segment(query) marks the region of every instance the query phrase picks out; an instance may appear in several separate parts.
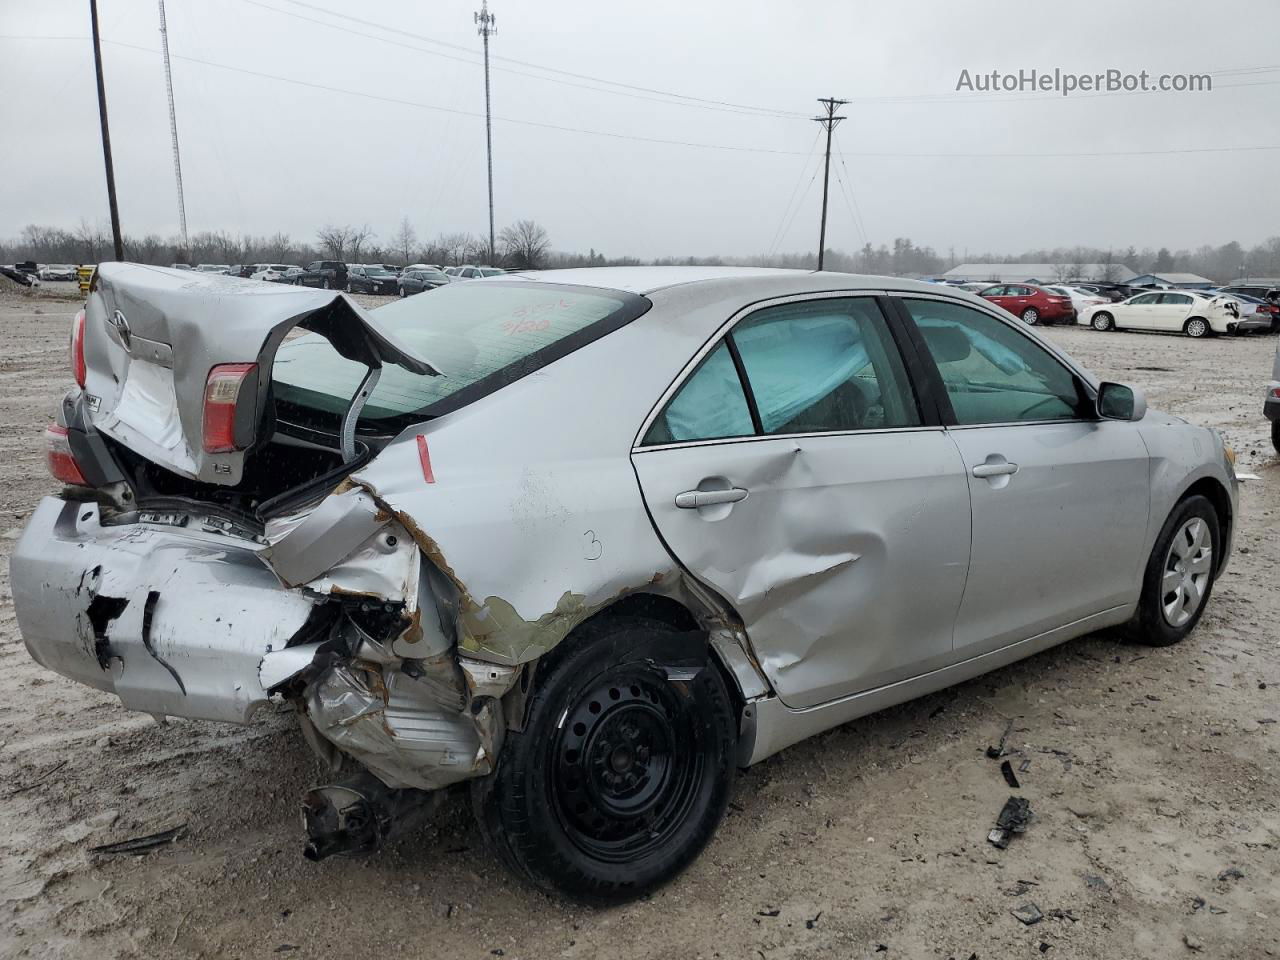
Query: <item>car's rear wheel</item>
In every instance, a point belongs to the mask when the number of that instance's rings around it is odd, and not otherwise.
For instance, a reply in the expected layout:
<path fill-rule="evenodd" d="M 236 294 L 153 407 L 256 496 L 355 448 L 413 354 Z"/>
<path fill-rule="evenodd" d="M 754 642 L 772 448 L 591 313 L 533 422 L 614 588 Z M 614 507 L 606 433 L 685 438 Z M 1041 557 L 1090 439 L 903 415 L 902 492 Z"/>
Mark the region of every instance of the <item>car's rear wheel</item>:
<path fill-rule="evenodd" d="M 1273 446 L 1277 453 L 1280 454 L 1280 420 L 1271 421 L 1271 438 Z"/>
<path fill-rule="evenodd" d="M 1189 337 L 1196 338 L 1205 338 L 1210 332 L 1210 328 L 1207 322 L 1203 318 L 1195 317 L 1188 320 L 1184 327 L 1184 331 Z"/>
<path fill-rule="evenodd" d="M 1111 314 L 1105 312 L 1099 312 L 1094 314 L 1091 320 L 1091 325 L 1094 330 L 1101 332 L 1106 332 L 1114 329 L 1114 320 Z"/>
<path fill-rule="evenodd" d="M 1221 543 L 1221 525 L 1213 504 L 1205 496 L 1193 495 L 1181 501 L 1170 514 L 1156 540 L 1146 568 L 1138 610 L 1128 626 L 1129 636 L 1137 642 L 1153 646 L 1167 646 L 1182 640 L 1197 624 L 1209 600 L 1215 580 Z"/>
<path fill-rule="evenodd" d="M 1023 322 L 1029 325 L 1035 325 L 1039 323 L 1040 316 L 1038 310 L 1029 306 L 1021 314 L 1021 318 Z"/>
<path fill-rule="evenodd" d="M 398 295 L 401 299 L 406 297 L 406 292 L 404 287 L 401 284 L 398 288 Z"/>
<path fill-rule="evenodd" d="M 541 667 L 524 730 L 507 735 L 495 774 L 473 784 L 473 802 L 484 832 L 510 866 L 541 888 L 585 902 L 605 904 L 631 900 L 670 880 L 697 856 L 717 828 L 727 805 L 734 767 L 736 723 L 734 706 L 719 669 L 708 659 L 690 680 L 673 678 L 661 667 L 672 639 L 672 629 L 660 622 L 629 618 L 586 627 L 544 672 Z"/>
<path fill-rule="evenodd" d="M 323 278 L 321 285 L 322 289 L 326 289 L 326 290 L 331 288 L 330 282 L 327 278 Z"/>

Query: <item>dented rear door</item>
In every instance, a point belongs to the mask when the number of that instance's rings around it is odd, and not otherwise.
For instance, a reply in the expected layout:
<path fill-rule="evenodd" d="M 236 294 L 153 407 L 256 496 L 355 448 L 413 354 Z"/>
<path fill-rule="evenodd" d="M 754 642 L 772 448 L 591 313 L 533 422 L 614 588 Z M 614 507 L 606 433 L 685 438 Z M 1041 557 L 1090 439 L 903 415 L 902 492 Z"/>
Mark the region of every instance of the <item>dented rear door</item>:
<path fill-rule="evenodd" d="M 772 306 L 743 318 L 666 400 L 633 453 L 633 463 L 655 525 L 681 565 L 728 600 L 741 616 L 760 664 L 784 703 L 793 708 L 808 707 L 942 667 L 953 660 L 953 628 L 966 577 L 970 543 L 970 507 L 963 462 L 941 427 L 923 426 L 903 365 L 874 299 L 845 297 Z"/>

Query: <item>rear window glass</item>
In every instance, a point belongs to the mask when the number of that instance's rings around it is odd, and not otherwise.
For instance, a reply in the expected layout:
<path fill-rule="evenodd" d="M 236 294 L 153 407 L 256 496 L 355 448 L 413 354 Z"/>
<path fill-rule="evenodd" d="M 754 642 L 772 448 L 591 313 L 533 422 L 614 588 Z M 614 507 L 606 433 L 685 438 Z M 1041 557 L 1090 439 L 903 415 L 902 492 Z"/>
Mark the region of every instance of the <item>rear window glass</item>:
<path fill-rule="evenodd" d="M 446 285 L 425 296 L 407 298 L 372 311 L 378 322 L 443 373 L 439 377 L 413 374 L 396 365 L 384 366 L 381 377 L 361 416 L 362 422 L 378 421 L 389 428 L 448 411 L 528 374 L 641 315 L 650 306 L 647 299 L 621 291 L 539 283 L 503 282 L 499 283 Z M 327 413 L 344 414 L 367 368 L 340 356 L 321 335 L 306 333 L 289 339 L 278 350 L 273 369 L 274 394 L 278 402 Z"/>

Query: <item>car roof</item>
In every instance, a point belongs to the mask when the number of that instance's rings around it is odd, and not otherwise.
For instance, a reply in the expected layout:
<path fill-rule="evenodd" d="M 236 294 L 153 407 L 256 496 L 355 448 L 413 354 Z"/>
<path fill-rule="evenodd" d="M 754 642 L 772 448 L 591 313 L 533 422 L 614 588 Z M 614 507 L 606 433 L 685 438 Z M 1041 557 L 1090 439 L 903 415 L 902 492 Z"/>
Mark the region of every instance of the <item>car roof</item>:
<path fill-rule="evenodd" d="M 936 293 L 940 289 L 948 288 L 926 282 L 901 278 L 761 267 L 688 266 L 639 266 L 635 267 L 603 267 L 513 272 L 492 278 L 488 282 L 500 283 L 515 280 L 529 280 L 603 288 L 644 295 L 672 287 L 729 280 L 775 281 L 778 288 L 792 288 L 798 292 L 833 289 L 902 289 Z M 767 283 L 753 285 L 772 286 Z"/>

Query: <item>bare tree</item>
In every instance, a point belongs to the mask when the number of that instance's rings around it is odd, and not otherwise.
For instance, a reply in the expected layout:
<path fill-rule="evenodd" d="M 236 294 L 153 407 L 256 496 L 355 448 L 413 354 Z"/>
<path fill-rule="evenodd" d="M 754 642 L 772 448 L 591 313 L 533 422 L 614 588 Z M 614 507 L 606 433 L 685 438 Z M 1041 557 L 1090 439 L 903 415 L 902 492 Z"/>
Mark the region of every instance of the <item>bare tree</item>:
<path fill-rule="evenodd" d="M 1059 283 L 1062 283 L 1073 277 L 1071 268 L 1068 264 L 1060 263 L 1054 263 L 1053 268 L 1054 279 Z"/>
<path fill-rule="evenodd" d="M 399 258 L 402 265 L 408 265 L 412 260 L 412 254 L 417 242 L 416 233 L 406 215 L 401 221 L 398 229 L 390 242 L 392 252 Z"/>
<path fill-rule="evenodd" d="M 462 252 L 463 261 L 469 263 L 486 263 L 489 256 L 489 248 L 486 240 L 479 236 L 472 234 L 467 234 L 467 240 Z"/>
<path fill-rule="evenodd" d="M 357 228 L 351 228 L 348 240 L 351 251 L 352 260 L 357 263 L 361 262 L 361 250 L 368 245 L 376 234 L 367 224 Z"/>
<path fill-rule="evenodd" d="M 469 234 L 454 232 L 453 233 L 441 234 L 436 243 L 444 253 L 442 259 L 447 261 L 447 265 L 455 266 L 461 264 L 468 246 L 472 239 Z"/>
<path fill-rule="evenodd" d="M 531 220 L 521 220 L 502 230 L 498 238 L 505 257 L 510 265 L 518 269 L 537 269 L 543 265 L 550 248 L 550 241 L 546 230 L 536 222 Z"/>
<path fill-rule="evenodd" d="M 99 224 L 93 226 L 87 219 L 82 217 L 75 234 L 76 239 L 80 245 L 82 253 L 81 262 L 90 263 L 97 263 L 106 241 L 105 229 Z"/>
<path fill-rule="evenodd" d="M 317 231 L 317 239 L 323 250 L 330 258 L 341 261 L 345 259 L 346 249 L 351 242 L 352 228 L 348 225 L 338 225 L 328 224 Z"/>
<path fill-rule="evenodd" d="M 294 250 L 294 246 L 288 234 L 283 232 L 277 232 L 265 241 L 264 248 L 267 255 L 273 262 L 287 262 Z"/>

